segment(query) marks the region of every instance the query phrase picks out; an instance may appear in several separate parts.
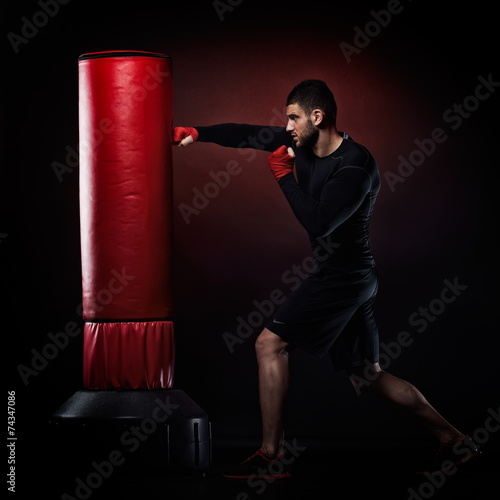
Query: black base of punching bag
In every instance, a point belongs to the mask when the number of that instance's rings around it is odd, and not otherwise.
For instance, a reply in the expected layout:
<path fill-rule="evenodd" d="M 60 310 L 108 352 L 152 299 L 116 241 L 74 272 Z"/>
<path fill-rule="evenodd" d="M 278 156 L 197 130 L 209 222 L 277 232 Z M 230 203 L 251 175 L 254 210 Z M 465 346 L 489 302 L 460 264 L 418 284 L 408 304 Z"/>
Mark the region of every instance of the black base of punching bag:
<path fill-rule="evenodd" d="M 71 447 L 71 456 L 78 456 L 80 461 L 97 464 L 102 463 L 103 470 L 113 469 L 126 471 L 130 466 L 136 469 L 164 471 L 203 472 L 208 470 L 211 459 L 211 430 L 207 414 L 190 398 L 181 390 L 169 389 L 165 390 L 118 390 L 114 391 L 86 390 L 78 391 L 71 397 L 52 415 L 51 423 L 62 447 Z"/>

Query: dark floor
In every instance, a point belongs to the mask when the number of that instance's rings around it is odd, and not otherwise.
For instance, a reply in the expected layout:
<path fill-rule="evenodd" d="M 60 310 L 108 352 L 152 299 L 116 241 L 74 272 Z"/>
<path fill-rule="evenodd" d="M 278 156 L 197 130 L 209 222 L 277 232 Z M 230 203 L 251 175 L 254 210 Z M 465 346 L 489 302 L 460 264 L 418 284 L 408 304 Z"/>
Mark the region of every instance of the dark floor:
<path fill-rule="evenodd" d="M 157 464 L 153 455 L 134 453 L 123 463 L 110 469 L 102 468 L 98 475 L 95 466 L 110 458 L 109 446 L 101 449 L 94 443 L 87 443 L 88 449 L 78 441 L 78 436 L 58 440 L 52 431 L 48 431 L 31 442 L 32 452 L 25 464 L 19 464 L 17 478 L 17 498 L 36 498 L 70 500 L 79 499 L 201 500 L 212 499 L 228 500 L 275 499 L 314 499 L 333 498 L 354 500 L 369 499 L 373 495 L 384 500 L 416 500 L 432 498 L 438 500 L 492 500 L 498 498 L 500 474 L 498 449 L 491 443 L 484 447 L 483 455 L 451 476 L 433 480 L 414 474 L 413 470 L 434 453 L 434 442 L 424 439 L 414 439 L 403 443 L 399 438 L 384 439 L 330 438 L 328 442 L 315 438 L 288 438 L 288 442 L 294 445 L 296 458 L 291 465 L 292 478 L 274 481 L 225 479 L 222 475 L 225 465 L 240 461 L 256 449 L 256 438 L 212 437 L 212 453 L 210 465 L 206 472 L 187 470 L 180 471 Z"/>

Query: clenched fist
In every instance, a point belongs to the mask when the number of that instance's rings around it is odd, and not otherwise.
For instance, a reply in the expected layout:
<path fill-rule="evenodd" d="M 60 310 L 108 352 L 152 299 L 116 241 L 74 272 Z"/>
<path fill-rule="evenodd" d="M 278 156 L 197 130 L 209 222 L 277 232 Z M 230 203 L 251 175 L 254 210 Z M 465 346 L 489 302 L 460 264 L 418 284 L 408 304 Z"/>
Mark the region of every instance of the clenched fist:
<path fill-rule="evenodd" d="M 287 175 L 293 172 L 295 154 L 291 148 L 284 145 L 274 151 L 268 158 L 268 163 L 271 170 L 276 180 L 278 180 Z"/>
<path fill-rule="evenodd" d="M 173 134 L 173 143 L 180 147 L 184 147 L 192 143 L 197 141 L 199 136 L 198 132 L 195 128 L 191 127 L 174 127 Z"/>

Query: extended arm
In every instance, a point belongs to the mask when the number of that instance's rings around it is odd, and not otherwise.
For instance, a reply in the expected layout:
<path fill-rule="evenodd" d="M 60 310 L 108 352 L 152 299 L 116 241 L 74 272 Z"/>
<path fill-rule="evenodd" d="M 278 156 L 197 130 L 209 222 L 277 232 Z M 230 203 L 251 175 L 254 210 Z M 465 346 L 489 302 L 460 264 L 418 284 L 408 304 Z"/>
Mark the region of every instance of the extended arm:
<path fill-rule="evenodd" d="M 268 151 L 273 151 L 279 146 L 283 144 L 290 146 L 292 145 L 292 136 L 282 127 L 253 125 L 228 123 L 210 126 L 198 126 L 194 128 L 175 127 L 174 132 L 174 143 L 183 146 L 188 144 L 193 141 L 214 143 L 222 146 L 236 148 L 250 148 Z M 186 140 L 191 135 L 192 141 Z"/>

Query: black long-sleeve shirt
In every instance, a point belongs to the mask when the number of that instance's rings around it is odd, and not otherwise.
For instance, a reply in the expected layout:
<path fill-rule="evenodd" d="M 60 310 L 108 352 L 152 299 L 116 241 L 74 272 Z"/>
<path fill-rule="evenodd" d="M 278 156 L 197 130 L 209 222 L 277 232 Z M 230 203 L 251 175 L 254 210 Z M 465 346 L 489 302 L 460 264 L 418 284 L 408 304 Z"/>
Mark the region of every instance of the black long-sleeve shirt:
<path fill-rule="evenodd" d="M 368 150 L 344 134 L 342 143 L 334 152 L 324 157 L 317 157 L 310 148 L 296 147 L 289 132 L 281 127 L 275 127 L 228 123 L 224 124 L 196 128 L 199 133 L 198 142 L 211 142 L 227 147 L 260 149 L 271 152 L 283 145 L 293 147 L 295 154 L 295 176 L 292 172 L 282 177 L 278 182 L 298 220 L 308 233 L 316 260 L 320 269 L 324 270 L 345 271 L 372 268 L 375 264 L 369 241 L 369 226 L 375 202 L 380 186 L 380 179 L 376 162 Z"/>

